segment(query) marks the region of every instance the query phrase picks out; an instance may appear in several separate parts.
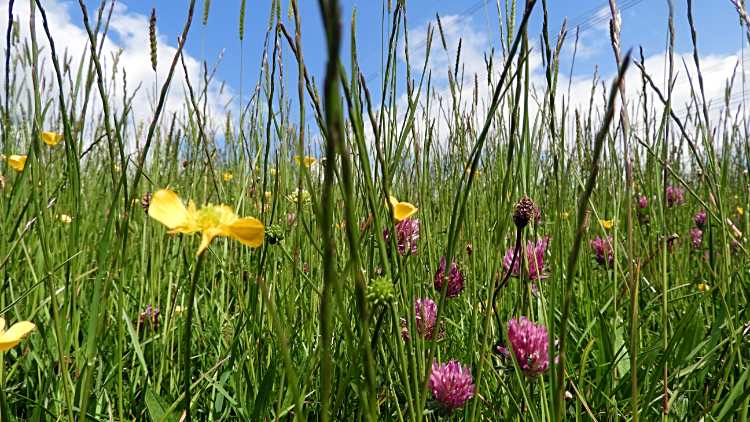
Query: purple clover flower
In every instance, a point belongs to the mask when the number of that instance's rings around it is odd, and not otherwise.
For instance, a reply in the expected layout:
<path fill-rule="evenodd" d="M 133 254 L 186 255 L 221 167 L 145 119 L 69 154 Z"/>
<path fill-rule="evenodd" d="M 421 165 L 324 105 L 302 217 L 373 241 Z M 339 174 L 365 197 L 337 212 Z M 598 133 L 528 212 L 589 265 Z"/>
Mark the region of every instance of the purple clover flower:
<path fill-rule="evenodd" d="M 428 384 L 429 388 L 436 400 L 445 411 L 448 417 L 452 416 L 454 412 L 464 405 L 466 401 L 473 397 L 475 393 L 475 387 L 472 376 L 470 372 L 470 367 L 468 364 L 462 369 L 460 363 L 452 359 L 446 364 L 437 365 L 437 361 L 433 359 L 432 369 Z"/>
<path fill-rule="evenodd" d="M 518 321 L 514 318 L 507 322 L 508 336 L 510 344 L 519 366 L 529 380 L 533 381 L 541 374 L 548 369 L 550 360 L 549 351 L 549 341 L 546 327 L 540 324 L 538 326 L 522 315 Z M 510 352 L 506 349 L 498 346 L 498 351 L 507 357 L 511 357 Z"/>
<path fill-rule="evenodd" d="M 422 299 L 418 298 L 414 300 L 416 327 L 418 333 L 418 337 L 428 341 L 432 339 L 436 323 L 437 315 L 437 304 L 426 296 Z M 410 336 L 406 324 L 407 320 L 401 319 L 402 336 L 405 342 L 410 342 Z M 444 326 L 446 322 L 442 322 L 438 334 L 438 339 L 442 338 L 445 331 Z"/>
<path fill-rule="evenodd" d="M 646 197 L 645 196 L 641 196 L 638 200 L 637 204 L 640 209 L 642 210 L 648 207 L 648 202 Z"/>
<path fill-rule="evenodd" d="M 670 186 L 671 187 L 667 187 L 666 193 L 667 197 L 667 203 L 669 207 L 676 205 L 682 205 L 684 202 L 684 189 L 679 188 Z"/>
<path fill-rule="evenodd" d="M 596 262 L 600 265 L 606 265 L 610 268 L 614 266 L 614 254 L 611 247 L 613 240 L 611 236 L 607 236 L 607 239 L 601 239 L 598 235 L 595 239 L 589 241 L 594 251 L 595 255 Z"/>
<path fill-rule="evenodd" d="M 545 267 L 544 255 L 550 236 L 546 236 L 542 239 L 537 239 L 536 244 L 529 241 L 526 250 L 526 259 L 528 263 L 529 273 L 529 278 L 532 280 L 544 279 L 549 277 L 549 275 L 541 275 Z M 520 272 L 522 258 L 521 255 L 522 251 L 519 251 L 519 255 L 516 259 L 511 270 L 510 265 L 512 261 L 516 246 L 512 246 L 504 255 L 503 264 L 506 269 L 511 271 L 513 276 L 519 276 Z"/>
<path fill-rule="evenodd" d="M 707 214 L 705 210 L 702 210 L 695 215 L 694 220 L 697 228 L 701 230 L 703 229 L 707 222 Z"/>
<path fill-rule="evenodd" d="M 418 219 L 406 218 L 395 225 L 398 244 L 398 250 L 401 255 L 406 255 L 410 250 L 413 254 L 419 251 L 416 242 L 419 238 L 419 233 L 420 223 Z M 388 242 L 388 230 L 387 228 L 383 230 L 384 239 Z"/>
<path fill-rule="evenodd" d="M 690 231 L 690 236 L 693 248 L 696 249 L 700 248 L 703 242 L 702 236 L 703 232 L 699 229 L 694 229 Z"/>
<path fill-rule="evenodd" d="M 450 268 L 449 277 L 447 288 L 447 298 L 452 298 L 457 296 L 464 290 L 465 286 L 464 284 L 465 278 L 463 271 L 459 270 L 454 258 Z M 443 285 L 443 281 L 446 265 L 446 260 L 444 256 L 441 259 L 441 264 L 434 277 L 434 289 L 441 292 Z"/>
<path fill-rule="evenodd" d="M 541 221 L 542 216 L 539 211 L 538 205 L 536 204 L 534 204 L 534 223 L 537 224 Z"/>

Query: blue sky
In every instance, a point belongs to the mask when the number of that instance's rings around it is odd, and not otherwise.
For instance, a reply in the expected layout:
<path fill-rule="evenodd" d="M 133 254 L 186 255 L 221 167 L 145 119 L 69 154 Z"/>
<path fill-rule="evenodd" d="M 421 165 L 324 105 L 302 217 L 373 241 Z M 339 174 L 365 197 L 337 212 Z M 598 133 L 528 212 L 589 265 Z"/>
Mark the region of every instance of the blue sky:
<path fill-rule="evenodd" d="M 203 3 L 199 0 L 186 47 L 191 82 L 196 86 L 200 57 L 206 59 L 210 71 L 223 49 L 224 55 L 216 73 L 209 98 L 215 102 L 217 114 L 221 114 L 225 104 L 236 111 L 241 76 L 246 101 L 258 78 L 266 31 L 271 11 L 271 1 L 247 0 L 242 67 L 239 34 L 239 0 L 213 0 L 205 30 L 202 24 Z M 438 90 L 447 86 L 446 68 L 454 63 L 458 40 L 463 39 L 462 62 L 467 80 L 484 70 L 483 56 L 491 44 L 499 51 L 500 27 L 495 1 L 408 0 L 407 13 L 414 78 L 418 78 L 423 63 L 424 47 L 415 48 L 424 37 L 428 23 L 436 24 L 435 13 L 440 13 L 449 46 L 448 55 L 444 52 L 437 32 L 433 45 L 430 66 L 433 71 L 433 81 Z M 115 9 L 106 50 L 113 52 L 122 46 L 124 53 L 120 63 L 128 71 L 128 83 L 143 81 L 141 109 L 146 109 L 153 87 L 153 78 L 148 59 L 147 26 L 152 7 L 156 8 L 159 43 L 159 75 L 164 74 L 173 54 L 177 35 L 183 30 L 189 4 L 188 0 L 121 0 Z M 609 7 L 607 0 L 559 1 L 549 0 L 548 5 L 551 37 L 555 37 L 564 19 L 569 19 L 568 34 L 560 65 L 561 82 L 567 84 L 577 24 L 581 29 L 572 81 L 571 97 L 582 104 L 588 96 L 595 67 L 599 66 L 599 75 L 609 80 L 616 70 L 608 32 Z M 726 80 L 739 59 L 745 37 L 736 12 L 730 0 L 695 0 L 693 13 L 698 34 L 698 46 L 709 87 L 709 97 L 721 97 Z M 667 38 L 668 5 L 666 0 L 619 0 L 618 7 L 622 12 L 622 50 L 642 46 L 651 74 L 661 75 Z M 349 0 L 341 2 L 345 37 L 341 57 L 349 64 L 350 22 L 353 9 L 357 5 L 357 41 L 360 66 L 366 77 L 374 76 L 369 86 L 375 102 L 379 102 L 377 88 L 381 66 L 381 46 L 385 45 L 391 19 L 384 15 L 384 4 L 376 1 L 357 2 Z M 321 84 L 327 54 L 318 3 L 313 0 L 301 0 L 303 50 L 308 70 Z M 41 0 L 53 19 L 52 31 L 58 40 L 72 50 L 83 50 L 82 15 L 77 3 L 66 0 Z M 674 6 L 676 70 L 684 74 L 683 58 L 692 66 L 692 51 L 686 1 L 677 1 Z M 296 103 L 296 64 L 287 48 L 285 39 L 281 41 L 292 101 Z M 542 25 L 542 4 L 539 0 L 528 28 L 532 43 L 538 43 Z M 399 95 L 403 96 L 404 80 L 403 45 L 402 41 L 399 45 Z M 531 82 L 537 86 L 543 83 L 542 70 L 538 59 Z M 284 23 L 290 31 L 293 26 L 287 18 L 288 0 L 281 0 L 281 14 Z M 171 105 L 178 108 L 183 100 L 182 88 L 172 91 Z M 85 0 L 92 20 L 100 4 L 99 0 Z M 689 98 L 688 84 L 677 84 L 682 99 Z M 633 90 L 641 84 L 635 70 L 631 72 Z M 223 91 L 218 93 L 222 82 L 226 84 Z M 6 16 L 7 4 L 0 11 Z M 17 8 L 29 7 L 21 4 Z"/>

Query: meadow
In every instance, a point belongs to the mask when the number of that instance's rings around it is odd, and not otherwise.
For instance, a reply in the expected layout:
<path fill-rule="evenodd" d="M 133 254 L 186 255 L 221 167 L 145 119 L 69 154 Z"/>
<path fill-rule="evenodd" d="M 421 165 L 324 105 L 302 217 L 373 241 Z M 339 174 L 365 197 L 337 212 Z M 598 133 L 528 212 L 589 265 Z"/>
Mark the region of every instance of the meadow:
<path fill-rule="evenodd" d="M 6 35 L 0 175 L 0 420 L 5 421 L 344 421 L 624 421 L 747 422 L 750 405 L 749 297 L 750 121 L 729 106 L 735 79 L 731 79 L 720 115 L 709 113 L 694 28 L 694 62 L 690 104 L 672 104 L 672 91 L 653 81 L 639 52 L 621 50 L 619 14 L 613 0 L 610 39 L 619 73 L 612 81 L 592 74 L 592 94 L 588 108 L 571 108 L 558 81 L 560 50 L 572 41 L 568 29 L 549 34 L 545 1 L 500 2 L 502 43 L 488 55 L 486 76 L 463 75 L 459 51 L 448 50 L 440 22 L 428 32 L 423 55 L 448 54 L 450 91 L 435 93 L 427 67 L 411 65 L 404 1 L 383 4 L 388 35 L 381 80 L 369 85 L 357 62 L 356 31 L 343 33 L 341 20 L 350 19 L 356 29 L 356 11 L 340 10 L 336 0 L 320 0 L 320 16 L 300 16 L 296 2 L 272 1 L 263 63 L 244 74 L 246 90 L 241 109 L 218 117 L 207 112 L 209 71 L 182 86 L 170 85 L 172 76 L 183 72 L 182 42 L 205 26 L 211 4 L 192 1 L 167 81 L 160 81 L 150 118 L 136 126 L 129 117 L 132 92 L 112 93 L 118 62 L 103 67 L 99 44 L 108 25 L 108 4 L 86 14 L 89 53 L 74 65 L 56 48 L 42 0 L 33 1 L 33 20 L 11 18 Z M 326 31 L 328 61 L 322 79 L 307 72 L 301 45 L 303 26 L 321 23 Z M 544 64 L 547 86 L 533 88 L 528 81 L 532 41 Z M 167 112 L 164 101 L 169 90 L 185 90 L 183 112 Z M 541 34 L 527 24 L 531 13 L 545 12 Z M 643 86 L 624 86 L 623 77 L 637 72 Z M 676 75 L 671 34 L 668 87 Z M 152 64 L 155 70 L 157 41 L 152 23 Z M 32 25 L 31 38 L 20 37 L 19 25 Z M 299 80 L 286 80 L 283 70 L 294 68 Z M 407 102 L 396 98 L 405 82 Z M 594 87 L 604 84 L 604 96 L 594 96 Z M 344 38 L 351 39 L 351 50 L 341 49 Z M 407 66 L 396 66 L 403 50 Z M 739 19 L 748 19 L 738 2 Z"/>

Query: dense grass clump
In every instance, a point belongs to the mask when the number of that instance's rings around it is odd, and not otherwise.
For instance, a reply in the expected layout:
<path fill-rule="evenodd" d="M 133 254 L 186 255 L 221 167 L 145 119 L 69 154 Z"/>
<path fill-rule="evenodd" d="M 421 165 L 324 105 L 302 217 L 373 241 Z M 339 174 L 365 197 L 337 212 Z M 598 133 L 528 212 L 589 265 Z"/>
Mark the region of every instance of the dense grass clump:
<path fill-rule="evenodd" d="M 210 73 L 199 83 L 186 79 L 183 110 L 165 110 L 165 99 L 174 75 L 188 70 L 180 54 L 192 22 L 194 1 L 168 78 L 154 97 L 153 114 L 134 129 L 126 91 L 113 101 L 114 69 L 104 70 L 97 43 L 108 23 L 105 12 L 84 21 L 92 45 L 77 70 L 56 51 L 43 6 L 38 0 L 31 39 L 20 39 L 17 21 L 9 31 L 2 125 L 0 199 L 0 317 L 0 410 L 3 420 L 135 420 L 156 422 L 185 420 L 407 420 L 620 421 L 624 420 L 747 421 L 750 396 L 748 212 L 750 208 L 748 120 L 741 114 L 724 113 L 714 122 L 697 83 L 686 116 L 673 112 L 670 90 L 659 90 L 641 60 L 620 49 L 618 17 L 609 25 L 619 72 L 587 109 L 571 108 L 557 87 L 558 59 L 567 31 L 551 40 L 544 2 L 528 1 L 522 11 L 509 1 L 502 48 L 488 55 L 486 83 L 460 75 L 460 48 L 447 94 L 433 94 L 429 71 L 397 63 L 398 49 L 409 47 L 404 1 L 385 4 L 389 35 L 381 85 L 368 87 L 357 62 L 355 30 L 349 52 L 342 51 L 341 12 L 336 0 L 320 0 L 328 58 L 325 74 L 316 81 L 307 71 L 300 46 L 302 19 L 293 0 L 286 25 L 275 0 L 266 43 L 269 53 L 255 88 L 221 130 L 206 104 Z M 540 89 L 529 86 L 530 13 L 545 12 L 540 45 L 548 84 Z M 394 93 L 405 68 L 408 102 L 400 110 Z M 297 68 L 298 83 L 279 84 L 281 69 Z M 151 13 L 151 65 L 156 69 L 155 13 Z M 642 90 L 621 83 L 631 72 L 641 72 Z M 447 43 L 433 44 L 434 30 L 428 30 L 425 57 Z M 696 80 L 702 81 L 696 46 Z"/>

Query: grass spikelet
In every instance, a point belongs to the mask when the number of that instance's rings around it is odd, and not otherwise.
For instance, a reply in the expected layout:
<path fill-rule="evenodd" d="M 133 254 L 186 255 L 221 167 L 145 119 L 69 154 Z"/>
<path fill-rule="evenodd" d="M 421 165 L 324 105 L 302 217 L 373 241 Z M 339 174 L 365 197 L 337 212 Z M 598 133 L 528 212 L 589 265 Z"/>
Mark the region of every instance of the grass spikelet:
<path fill-rule="evenodd" d="M 150 57 L 152 69 L 156 72 L 157 62 L 157 51 L 156 28 L 156 19 L 155 8 L 152 8 L 151 16 L 149 22 L 149 29 L 150 51 Z"/>

